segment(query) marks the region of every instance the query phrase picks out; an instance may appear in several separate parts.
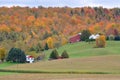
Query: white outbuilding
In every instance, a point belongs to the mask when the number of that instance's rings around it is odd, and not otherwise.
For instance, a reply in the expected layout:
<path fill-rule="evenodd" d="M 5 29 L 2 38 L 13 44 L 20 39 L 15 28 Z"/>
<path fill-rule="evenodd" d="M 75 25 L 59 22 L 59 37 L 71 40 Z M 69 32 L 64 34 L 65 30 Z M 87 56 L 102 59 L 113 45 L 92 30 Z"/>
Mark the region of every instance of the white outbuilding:
<path fill-rule="evenodd" d="M 101 35 L 98 34 L 94 35 L 93 33 L 89 38 L 90 39 L 96 39 Z"/>
<path fill-rule="evenodd" d="M 33 56 L 27 55 L 26 56 L 26 62 L 31 63 L 35 62 L 34 61 L 34 60 Z"/>

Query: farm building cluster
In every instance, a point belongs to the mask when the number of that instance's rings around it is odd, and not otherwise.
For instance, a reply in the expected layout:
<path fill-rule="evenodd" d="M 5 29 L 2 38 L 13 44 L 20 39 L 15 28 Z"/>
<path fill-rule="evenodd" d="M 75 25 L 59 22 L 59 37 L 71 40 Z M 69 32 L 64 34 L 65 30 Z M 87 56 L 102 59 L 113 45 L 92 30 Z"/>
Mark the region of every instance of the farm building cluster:
<path fill-rule="evenodd" d="M 81 41 L 81 33 L 79 33 L 75 35 L 70 37 L 69 40 L 70 43 L 73 43 Z M 89 39 L 93 39 L 94 40 L 100 36 L 99 34 L 93 34 L 89 36 Z"/>

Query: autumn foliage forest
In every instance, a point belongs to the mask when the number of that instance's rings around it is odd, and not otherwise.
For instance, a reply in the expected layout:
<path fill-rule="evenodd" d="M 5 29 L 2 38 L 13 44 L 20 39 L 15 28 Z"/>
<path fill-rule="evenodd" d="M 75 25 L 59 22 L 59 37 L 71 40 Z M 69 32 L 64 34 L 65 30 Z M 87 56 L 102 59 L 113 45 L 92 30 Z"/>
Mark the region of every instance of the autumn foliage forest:
<path fill-rule="evenodd" d="M 120 8 L 106 9 L 108 8 L 98 7 L 93 7 L 95 8 L 89 7 L 78 8 L 62 7 L 49 7 L 47 8 L 40 6 L 37 8 L 21 7 L 18 6 L 9 8 L 5 7 L 0 7 L 0 45 L 8 50 L 9 50 L 13 47 L 17 47 L 20 48 L 25 51 L 34 50 L 34 47 L 39 48 L 37 51 L 41 51 L 48 42 L 49 49 L 50 48 L 58 47 L 67 43 L 70 36 L 72 36 L 86 29 L 90 30 L 90 32 L 95 34 L 100 32 L 101 33 L 105 34 L 106 36 L 113 35 L 119 35 L 120 29 Z"/>

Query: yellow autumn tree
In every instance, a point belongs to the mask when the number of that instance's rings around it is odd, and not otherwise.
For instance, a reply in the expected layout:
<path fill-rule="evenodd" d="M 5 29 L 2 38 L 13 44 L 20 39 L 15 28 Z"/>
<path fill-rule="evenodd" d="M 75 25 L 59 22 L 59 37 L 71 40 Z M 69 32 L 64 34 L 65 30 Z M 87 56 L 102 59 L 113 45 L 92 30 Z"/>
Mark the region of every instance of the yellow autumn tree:
<path fill-rule="evenodd" d="M 53 41 L 52 37 L 49 37 L 47 40 L 48 47 L 51 49 L 52 49 L 54 44 L 53 45 Z"/>
<path fill-rule="evenodd" d="M 0 47 L 0 60 L 3 62 L 5 58 L 6 54 L 6 52 L 5 48 Z"/>
<path fill-rule="evenodd" d="M 61 40 L 61 45 L 64 45 L 68 43 L 68 40 L 64 37 L 62 37 Z"/>

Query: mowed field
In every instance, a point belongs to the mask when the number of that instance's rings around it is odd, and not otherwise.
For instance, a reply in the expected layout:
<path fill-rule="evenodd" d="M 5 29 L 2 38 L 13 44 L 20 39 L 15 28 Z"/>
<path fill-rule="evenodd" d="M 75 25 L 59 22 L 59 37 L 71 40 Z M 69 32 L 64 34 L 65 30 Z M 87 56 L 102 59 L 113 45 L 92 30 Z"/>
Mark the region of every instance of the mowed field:
<path fill-rule="evenodd" d="M 81 73 L 88 74 L 86 73 L 95 74 L 105 74 L 103 73 L 108 74 L 119 74 L 120 72 L 120 55 L 113 55 L 109 56 L 98 56 L 83 58 L 78 58 L 66 59 L 62 59 L 50 61 L 45 61 L 45 62 L 43 61 L 30 64 L 29 63 L 27 64 L 21 64 L 15 65 L 8 67 L 4 68 L 6 69 L 13 70 L 17 70 L 32 71 L 42 73 Z"/>

